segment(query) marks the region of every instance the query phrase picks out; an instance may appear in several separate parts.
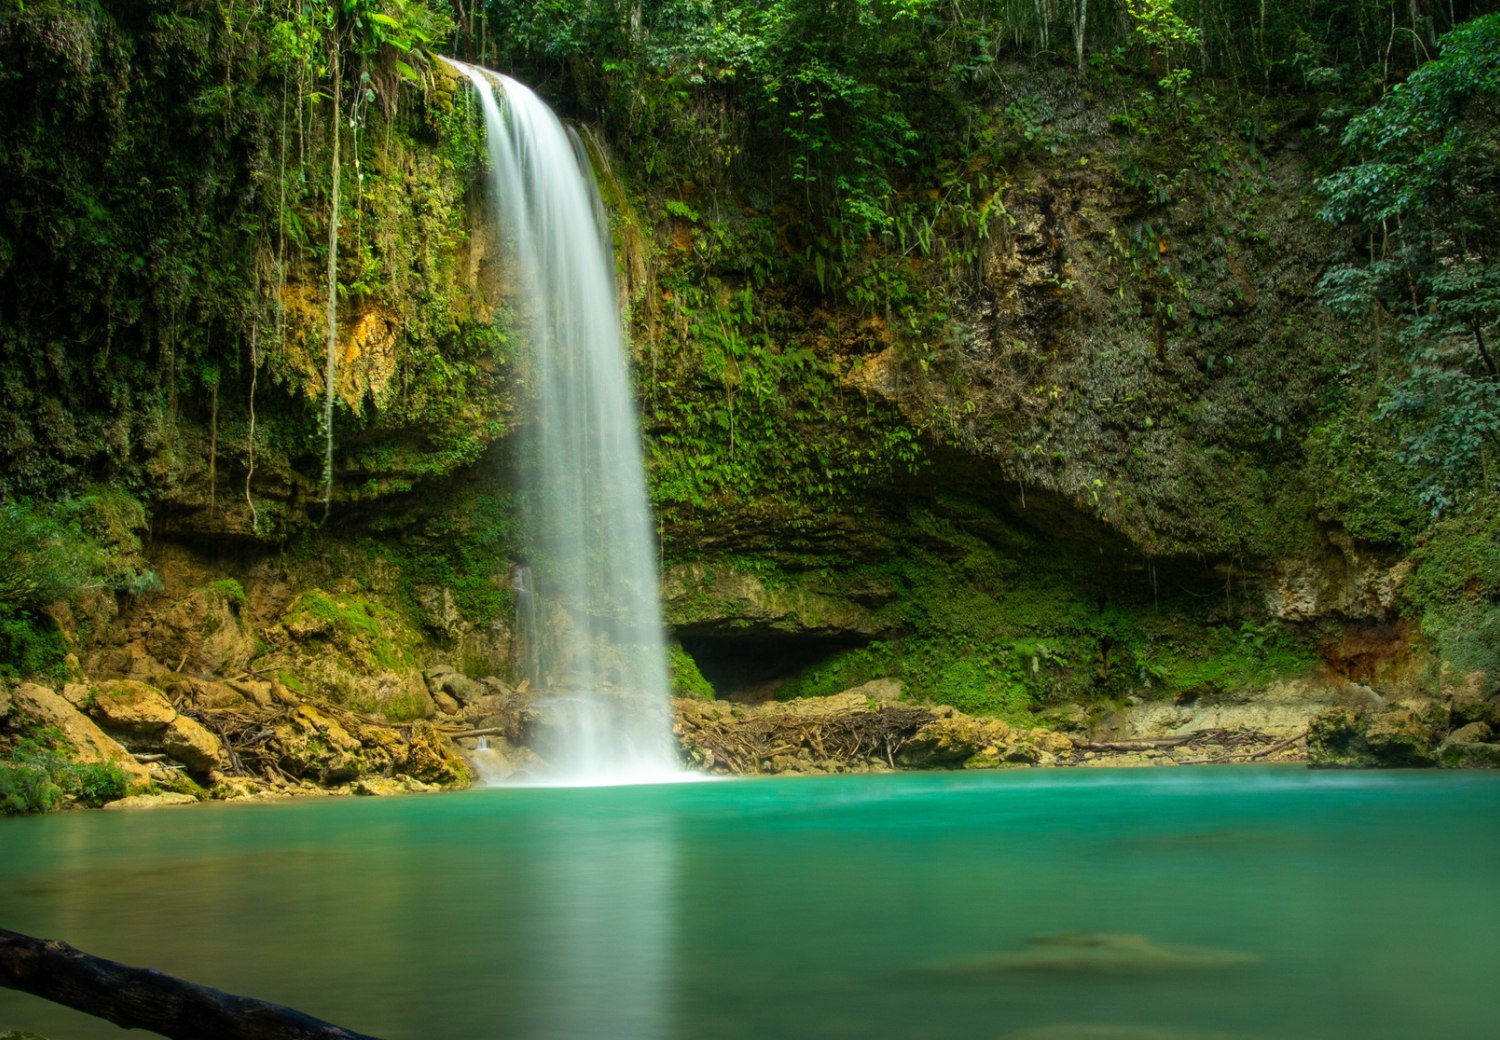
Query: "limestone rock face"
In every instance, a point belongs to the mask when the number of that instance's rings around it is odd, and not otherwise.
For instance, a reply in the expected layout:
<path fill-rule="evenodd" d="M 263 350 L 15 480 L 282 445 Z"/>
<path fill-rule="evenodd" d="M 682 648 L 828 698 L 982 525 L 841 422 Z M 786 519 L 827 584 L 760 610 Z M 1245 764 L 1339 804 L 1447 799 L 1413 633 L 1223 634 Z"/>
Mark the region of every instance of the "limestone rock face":
<path fill-rule="evenodd" d="M 1346 707 L 1327 710 L 1312 720 L 1308 732 L 1308 759 L 1312 767 L 1400 767 L 1488 765 L 1483 739 L 1490 731 L 1486 723 L 1472 723 L 1453 728 L 1455 716 L 1446 703 L 1427 700 L 1410 700 L 1369 712 Z"/>
<path fill-rule="evenodd" d="M 886 628 L 859 604 L 809 589 L 793 587 L 769 587 L 757 576 L 726 565 L 693 564 L 674 566 L 662 576 L 663 605 L 668 621 L 679 630 L 695 628 L 723 628 L 815 636 L 859 635 L 872 636 L 881 634 Z"/>
<path fill-rule="evenodd" d="M 256 651 L 256 638 L 243 618 L 237 605 L 223 590 L 211 586 L 197 589 L 184 596 L 166 610 L 155 615 L 145 636 L 146 648 L 155 659 L 174 665 L 181 660 L 181 667 L 202 674 L 232 674 L 243 670 Z"/>
<path fill-rule="evenodd" d="M 26 683 L 17 687 L 10 695 L 12 713 L 41 725 L 57 727 L 74 747 L 77 758 L 83 762 L 110 762 L 119 766 L 135 781 L 147 781 L 150 777 L 149 771 L 134 760 L 128 751 L 54 691 L 36 684 Z"/>

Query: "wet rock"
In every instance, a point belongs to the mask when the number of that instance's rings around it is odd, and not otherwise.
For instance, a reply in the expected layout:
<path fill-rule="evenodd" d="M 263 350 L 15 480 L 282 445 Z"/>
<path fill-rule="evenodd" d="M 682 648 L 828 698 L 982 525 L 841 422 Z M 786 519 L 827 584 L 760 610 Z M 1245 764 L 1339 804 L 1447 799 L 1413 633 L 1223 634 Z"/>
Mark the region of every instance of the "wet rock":
<path fill-rule="evenodd" d="M 134 781 L 150 781 L 150 772 L 135 760 L 127 750 L 54 691 L 36 684 L 23 683 L 10 692 L 11 714 L 43 726 L 53 726 L 60 730 L 71 745 L 77 760 L 83 762 L 110 762 L 120 766 Z"/>
<path fill-rule="evenodd" d="M 1473 742 L 1445 746 L 1439 753 L 1439 761 L 1442 766 L 1449 768 L 1500 768 L 1500 743 Z"/>
<path fill-rule="evenodd" d="M 1447 768 L 1500 768 L 1500 743 L 1494 743 L 1495 729 L 1486 721 L 1474 721 L 1451 731 L 1438 749 L 1438 763 Z"/>
<path fill-rule="evenodd" d="M 888 627 L 863 607 L 846 599 L 795 586 L 767 586 L 759 577 L 727 565 L 694 563 L 670 567 L 662 578 L 663 606 L 670 624 L 679 629 L 689 626 L 724 626 L 736 629 L 818 636 L 855 635 L 876 636 Z"/>
<path fill-rule="evenodd" d="M 1259 961 L 1255 955 L 1239 951 L 1161 943 L 1139 934 L 1077 932 L 1028 938 L 1026 949 L 933 968 L 929 973 L 957 979 L 1021 973 L 1129 975 L 1189 972 L 1244 966 Z"/>
<path fill-rule="evenodd" d="M 198 800 L 190 795 L 174 792 L 157 792 L 159 793 L 131 795 L 105 804 L 102 808 L 112 810 L 147 810 L 197 804 Z"/>
<path fill-rule="evenodd" d="M 364 777 L 352 784 L 352 792 L 358 796 L 386 796 L 439 790 L 439 786 L 423 783 L 405 775 L 394 777 Z"/>
<path fill-rule="evenodd" d="M 97 684 L 90 711 L 91 716 L 104 727 L 135 735 L 150 734 L 163 731 L 179 714 L 161 691 L 143 682 L 132 680 L 109 680 Z"/>
<path fill-rule="evenodd" d="M 1185 1030 L 1163 1027 L 1085 1023 L 1065 1023 L 1024 1029 L 1006 1034 L 1000 1040 L 1241 1040 L 1233 1035 L 1213 1031 Z"/>
<path fill-rule="evenodd" d="M 1335 707 L 1320 713 L 1310 721 L 1307 734 L 1308 762 L 1312 768 L 1359 768 L 1372 767 L 1379 764 L 1363 736 L 1368 721 L 1362 713 L 1346 707 Z"/>

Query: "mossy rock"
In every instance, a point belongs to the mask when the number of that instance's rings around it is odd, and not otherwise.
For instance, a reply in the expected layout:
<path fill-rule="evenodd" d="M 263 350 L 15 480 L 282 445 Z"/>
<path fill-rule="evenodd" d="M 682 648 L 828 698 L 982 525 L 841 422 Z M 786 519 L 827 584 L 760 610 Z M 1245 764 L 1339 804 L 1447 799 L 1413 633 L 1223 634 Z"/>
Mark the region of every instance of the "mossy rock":
<path fill-rule="evenodd" d="M 411 625 L 396 611 L 372 599 L 352 594 L 332 594 L 318 588 L 298 594 L 283 614 L 280 622 L 289 637 L 301 644 L 325 644 L 357 665 L 370 670 L 391 670 L 413 667 L 417 664 L 420 638 Z"/>
<path fill-rule="evenodd" d="M 1307 738 L 1309 766 L 1315 768 L 1369 768 L 1378 764 L 1363 735 L 1369 719 L 1362 713 L 1346 707 L 1335 707 L 1321 713 L 1310 720 Z"/>

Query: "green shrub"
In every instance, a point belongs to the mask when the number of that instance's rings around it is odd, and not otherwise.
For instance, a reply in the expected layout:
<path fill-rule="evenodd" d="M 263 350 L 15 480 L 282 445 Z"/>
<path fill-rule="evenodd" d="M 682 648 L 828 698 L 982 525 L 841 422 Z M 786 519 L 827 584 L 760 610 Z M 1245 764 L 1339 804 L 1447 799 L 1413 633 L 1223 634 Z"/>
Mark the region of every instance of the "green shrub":
<path fill-rule="evenodd" d="M 114 763 L 78 763 L 69 758 L 72 747 L 58 729 L 47 727 L 32 729 L 15 745 L 8 760 L 0 761 L 0 815 L 54 811 L 71 799 L 93 806 L 99 806 L 124 796 L 128 792 L 129 780 L 124 770 Z"/>

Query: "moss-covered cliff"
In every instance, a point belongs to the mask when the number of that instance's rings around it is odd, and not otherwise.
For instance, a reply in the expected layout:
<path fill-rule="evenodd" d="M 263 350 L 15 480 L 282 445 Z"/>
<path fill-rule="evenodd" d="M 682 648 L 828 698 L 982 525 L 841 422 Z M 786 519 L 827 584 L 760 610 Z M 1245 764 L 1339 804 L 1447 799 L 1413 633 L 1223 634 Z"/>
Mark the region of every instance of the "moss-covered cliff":
<path fill-rule="evenodd" d="M 1373 46 L 1377 11 L 1325 10 L 1235 38 L 1236 10 L 1178 27 L 1122 7 L 1071 38 L 1028 5 L 802 4 L 766 6 L 573 4 L 580 18 L 547 21 L 535 5 L 512 4 L 478 27 L 461 6 L 454 38 L 536 81 L 584 130 L 609 210 L 635 358 L 679 675 L 742 698 L 834 693 L 874 679 L 899 681 L 906 695 L 1012 719 L 1087 725 L 1134 701 L 1223 705 L 1294 677 L 1335 693 L 1353 684 L 1390 696 L 1485 697 L 1500 677 L 1493 438 L 1475 404 L 1473 459 L 1457 452 L 1440 496 L 1414 434 L 1437 427 L 1406 402 L 1423 363 L 1403 339 L 1422 313 L 1329 306 L 1329 268 L 1364 271 L 1373 238 L 1318 218 L 1321 178 L 1357 157 L 1337 146 L 1348 117 L 1429 56 Z M 442 681 L 412 678 L 434 662 L 510 681 L 511 562 L 523 553 L 506 457 L 526 348 L 514 340 L 478 184 L 479 128 L 464 90 L 433 52 L 453 26 L 441 4 L 42 3 L 11 7 L 0 22 L 0 183 L 0 434 L 7 559 L 47 579 L 0 589 L 9 676 L 227 680 L 276 675 L 286 693 L 403 723 L 444 710 Z M 334 369 L 331 501 L 323 505 L 329 350 Z M 240 633 L 232 655 L 208 653 L 210 631 Z M 242 590 L 242 611 L 205 593 L 226 580 Z M 1482 143 L 1494 119 L 1454 109 Z M 1435 42 L 1451 11 L 1415 26 Z M 1481 346 L 1495 315 L 1477 310 Z"/>

